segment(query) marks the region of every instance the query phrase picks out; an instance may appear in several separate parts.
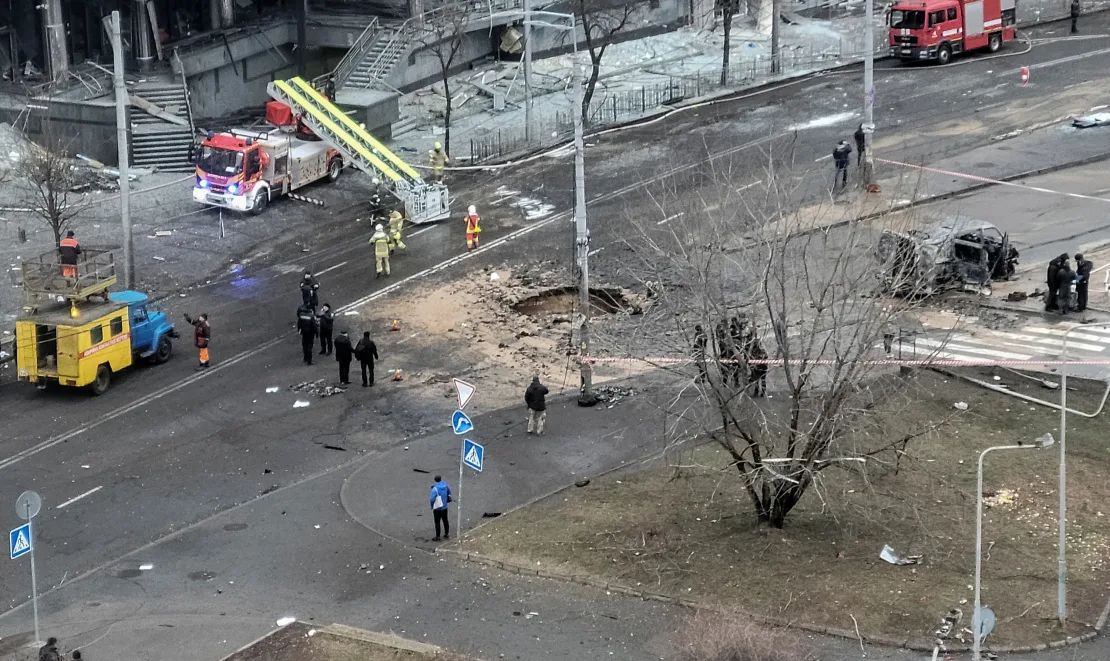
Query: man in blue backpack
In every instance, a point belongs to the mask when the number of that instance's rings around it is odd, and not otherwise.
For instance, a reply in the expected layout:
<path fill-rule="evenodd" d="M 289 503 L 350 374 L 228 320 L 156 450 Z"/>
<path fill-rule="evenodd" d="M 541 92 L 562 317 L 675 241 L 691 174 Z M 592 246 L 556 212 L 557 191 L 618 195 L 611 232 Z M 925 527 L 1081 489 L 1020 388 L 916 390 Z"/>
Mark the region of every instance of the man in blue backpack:
<path fill-rule="evenodd" d="M 443 481 L 441 476 L 435 475 L 434 483 L 431 487 L 429 497 L 429 504 L 432 509 L 436 536 L 433 541 L 441 541 L 441 523 L 443 532 L 442 539 L 449 539 L 448 505 L 451 501 L 451 491 L 447 483 Z"/>

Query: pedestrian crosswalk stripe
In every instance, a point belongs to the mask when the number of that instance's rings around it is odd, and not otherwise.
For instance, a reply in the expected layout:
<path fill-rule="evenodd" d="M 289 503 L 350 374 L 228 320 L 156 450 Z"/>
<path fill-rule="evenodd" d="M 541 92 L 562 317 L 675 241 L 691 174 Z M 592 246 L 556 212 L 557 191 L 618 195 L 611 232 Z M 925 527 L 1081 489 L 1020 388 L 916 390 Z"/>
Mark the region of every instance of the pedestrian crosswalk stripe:
<path fill-rule="evenodd" d="M 1014 360 L 1027 360 L 1033 357 L 1030 355 L 1007 352 L 967 345 L 954 341 L 933 340 L 926 338 L 919 338 L 916 343 L 942 350 L 957 351 Z"/>
<path fill-rule="evenodd" d="M 997 336 L 1003 338 L 1011 338 L 1015 340 L 1040 344 L 1050 345 L 1058 349 L 1062 346 L 1062 339 L 1052 339 L 1019 333 L 1005 332 L 997 332 Z M 1068 347 L 1085 351 L 1101 352 L 1106 348 L 1100 345 L 1095 345 L 1077 342 L 1072 342 L 1069 338 Z"/>
<path fill-rule="evenodd" d="M 1073 344 L 1072 340 L 1090 341 L 1110 344 L 1110 336 L 1102 336 L 1085 333 L 1074 332 L 1067 335 L 1069 347 Z M 1063 342 L 1063 332 L 1053 331 L 1055 330 L 1036 327 L 1027 327 L 1022 329 L 1025 332 L 1043 334 L 1058 338 Z"/>

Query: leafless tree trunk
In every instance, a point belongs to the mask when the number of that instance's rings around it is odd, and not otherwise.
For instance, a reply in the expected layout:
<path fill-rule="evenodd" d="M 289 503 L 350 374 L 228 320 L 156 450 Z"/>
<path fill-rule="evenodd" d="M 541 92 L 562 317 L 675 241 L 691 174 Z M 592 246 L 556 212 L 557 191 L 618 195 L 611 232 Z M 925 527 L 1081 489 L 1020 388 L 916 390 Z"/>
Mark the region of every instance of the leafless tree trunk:
<path fill-rule="evenodd" d="M 720 81 L 720 85 L 724 86 L 728 84 L 728 79 L 730 59 L 730 41 L 732 21 L 738 10 L 739 0 L 718 0 L 718 5 L 722 12 L 723 28 L 723 42 L 722 65 Z"/>
<path fill-rule="evenodd" d="M 43 122 L 44 135 L 41 146 L 28 141 L 18 152 L 18 160 L 13 169 L 15 177 L 24 189 L 23 199 L 34 215 L 51 227 L 55 244 L 59 243 L 67 229 L 86 205 L 84 196 L 76 196 L 71 192 L 76 183 L 74 162 L 67 150 L 65 139 L 60 138 L 50 122 Z"/>
<path fill-rule="evenodd" d="M 469 16 L 465 4 L 447 4 L 427 14 L 423 27 L 430 49 L 436 56 L 440 66 L 440 72 L 445 98 L 444 127 L 444 152 L 451 154 L 451 126 L 453 107 L 450 83 L 450 73 L 466 39 Z"/>
<path fill-rule="evenodd" d="M 583 125 L 589 125 L 589 108 L 600 74 L 601 63 L 605 52 L 617 33 L 624 29 L 637 7 L 637 2 L 618 2 L 614 0 L 576 0 L 576 10 L 591 63 L 591 68 L 586 81 L 581 111 Z"/>

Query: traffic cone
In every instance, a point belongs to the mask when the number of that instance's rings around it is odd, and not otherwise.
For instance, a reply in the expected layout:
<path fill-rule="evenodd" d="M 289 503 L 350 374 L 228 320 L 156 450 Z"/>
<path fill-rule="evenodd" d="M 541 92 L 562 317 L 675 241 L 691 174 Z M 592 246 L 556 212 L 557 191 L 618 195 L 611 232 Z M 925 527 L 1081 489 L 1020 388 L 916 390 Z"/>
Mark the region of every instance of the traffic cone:
<path fill-rule="evenodd" d="M 1030 77 L 1030 70 L 1028 66 L 1023 66 L 1020 70 L 1020 76 L 1021 82 L 1023 86 L 1027 85 Z"/>
<path fill-rule="evenodd" d="M 391 380 L 396 382 L 403 381 L 403 374 L 401 369 L 393 369 Z"/>
<path fill-rule="evenodd" d="M 393 319 L 391 325 L 390 331 L 393 332 L 400 331 L 400 324 L 398 319 Z"/>

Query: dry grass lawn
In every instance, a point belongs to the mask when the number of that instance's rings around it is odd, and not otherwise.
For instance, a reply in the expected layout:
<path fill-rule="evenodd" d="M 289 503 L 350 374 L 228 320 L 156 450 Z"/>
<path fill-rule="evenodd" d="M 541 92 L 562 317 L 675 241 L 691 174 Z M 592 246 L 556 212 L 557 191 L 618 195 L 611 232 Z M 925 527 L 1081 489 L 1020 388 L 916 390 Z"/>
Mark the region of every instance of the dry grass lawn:
<path fill-rule="evenodd" d="M 495 558 L 569 574 L 589 574 L 622 584 L 797 622 L 852 630 L 856 621 L 863 635 L 883 634 L 926 646 L 940 617 L 952 607 L 963 610 L 965 627 L 970 624 L 974 559 L 976 457 L 983 448 L 1057 432 L 1058 413 L 930 372 L 918 373 L 913 405 L 887 417 L 880 424 L 892 438 L 953 415 L 957 400 L 970 404 L 940 431 L 913 441 L 894 472 L 891 454 L 869 462 L 867 472 L 827 469 L 781 531 L 755 527 L 749 502 L 723 452 L 704 444 L 658 465 L 614 474 L 490 522 L 461 541 L 464 548 Z M 985 474 L 983 599 L 999 616 L 992 644 L 1028 645 L 1063 637 L 1054 623 L 1056 605 L 1057 452 L 1057 448 L 989 454 Z M 1097 620 L 1109 594 L 1106 568 L 1110 553 L 1110 453 L 1104 413 L 1099 419 L 1069 418 L 1069 592 L 1073 635 Z M 1099 405 L 1094 385 L 1079 381 L 1080 392 L 1069 393 L 1069 404 L 1089 412 Z M 885 543 L 903 555 L 922 554 L 921 565 L 893 566 L 878 558 Z M 1056 398 L 1058 393 L 1004 373 L 1002 382 L 1039 397 Z"/>

